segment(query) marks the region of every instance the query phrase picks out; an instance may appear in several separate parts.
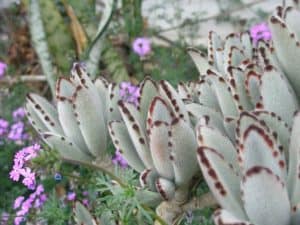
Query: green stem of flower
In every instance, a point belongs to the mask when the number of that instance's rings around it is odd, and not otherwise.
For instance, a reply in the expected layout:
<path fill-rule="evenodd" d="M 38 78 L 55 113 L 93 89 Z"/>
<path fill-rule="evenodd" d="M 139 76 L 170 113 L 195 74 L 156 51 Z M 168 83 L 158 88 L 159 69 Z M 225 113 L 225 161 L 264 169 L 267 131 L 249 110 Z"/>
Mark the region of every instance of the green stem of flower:
<path fill-rule="evenodd" d="M 152 209 L 145 205 L 142 205 L 143 209 L 147 211 L 152 215 L 154 219 L 160 223 L 162 225 L 168 225 L 162 218 L 155 213 Z"/>
<path fill-rule="evenodd" d="M 88 162 L 76 160 L 67 159 L 63 159 L 66 161 L 74 164 L 78 164 L 83 166 L 98 170 L 106 174 L 112 178 L 114 180 L 123 188 L 129 187 L 128 186 L 128 185 L 124 183 L 121 179 L 111 172 L 104 168 L 98 165 L 93 164 Z"/>

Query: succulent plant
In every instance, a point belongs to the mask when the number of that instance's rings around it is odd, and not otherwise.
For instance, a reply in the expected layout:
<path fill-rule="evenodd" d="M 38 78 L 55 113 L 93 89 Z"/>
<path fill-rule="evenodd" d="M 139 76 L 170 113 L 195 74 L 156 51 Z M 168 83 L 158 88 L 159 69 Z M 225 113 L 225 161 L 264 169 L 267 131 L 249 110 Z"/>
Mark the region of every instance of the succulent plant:
<path fill-rule="evenodd" d="M 85 70 L 84 66 L 80 63 L 74 63 L 71 78 L 61 78 L 57 81 L 56 90 L 56 106 L 54 106 L 44 98 L 36 94 L 31 93 L 27 95 L 26 109 L 28 118 L 32 125 L 38 132 L 49 146 L 58 150 L 63 158 L 69 160 L 83 161 L 100 160 L 105 161 L 107 145 L 109 139 L 108 136 L 107 121 L 122 118 L 117 107 L 117 103 L 119 99 L 119 90 L 118 86 L 112 83 L 108 83 L 104 78 L 98 78 L 93 82 L 89 77 Z"/>
<path fill-rule="evenodd" d="M 147 77 L 140 85 L 140 95 L 138 108 L 131 104 L 120 101 L 119 106 L 120 112 L 122 116 L 122 120 L 109 122 L 109 129 L 111 137 L 116 148 L 118 148 L 130 166 L 140 173 L 140 181 L 142 185 L 154 192 L 158 192 L 163 200 L 169 202 L 173 202 L 175 206 L 183 203 L 188 200 L 188 189 L 191 183 L 191 179 L 199 170 L 195 155 L 197 147 L 195 132 L 191 123 L 183 102 L 179 97 L 174 88 L 166 81 L 162 81 L 158 84 Z"/>
<path fill-rule="evenodd" d="M 211 31 L 209 38 L 209 57 L 207 61 L 203 54 L 194 49 L 189 50 L 200 72 L 200 81 L 178 85 L 178 91 L 185 102 L 188 111 L 198 122 L 197 128 L 198 150 L 197 158 L 203 174 L 212 192 L 223 209 L 216 212 L 214 218 L 216 224 L 245 224 L 266 225 L 270 224 L 279 225 L 299 224 L 300 220 L 299 211 L 299 190 L 298 164 L 299 146 L 297 138 L 300 114 L 295 114 L 299 109 L 299 93 L 297 56 L 299 49 L 299 30 L 295 24 L 300 14 L 297 10 L 291 7 L 284 8 L 278 7 L 276 12 L 270 19 L 270 26 L 274 43 L 259 42 L 258 47 L 252 46 L 248 35 L 244 33 L 238 36 L 232 34 L 227 37 L 224 43 Z"/>

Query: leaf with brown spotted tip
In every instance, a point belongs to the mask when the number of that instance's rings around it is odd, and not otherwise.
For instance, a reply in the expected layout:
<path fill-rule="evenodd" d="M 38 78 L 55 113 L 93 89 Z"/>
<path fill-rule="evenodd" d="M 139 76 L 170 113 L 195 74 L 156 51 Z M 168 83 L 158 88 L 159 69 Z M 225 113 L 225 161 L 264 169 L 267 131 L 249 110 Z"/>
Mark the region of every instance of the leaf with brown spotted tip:
<path fill-rule="evenodd" d="M 215 93 L 212 86 L 209 84 L 207 80 L 201 80 L 196 86 L 198 94 L 198 99 L 199 103 L 211 108 L 217 111 L 221 111 L 216 94 Z"/>
<path fill-rule="evenodd" d="M 206 56 L 199 50 L 194 48 L 189 47 L 187 50 L 189 54 L 196 66 L 198 70 L 200 75 L 204 75 L 208 69 L 211 69 L 212 67 L 207 60 Z"/>
<path fill-rule="evenodd" d="M 223 156 L 214 149 L 203 146 L 198 148 L 198 152 L 197 157 L 202 173 L 210 189 L 214 195 L 221 207 L 231 212 L 238 218 L 243 219 L 247 218 L 244 211 L 242 206 L 242 202 L 240 196 L 240 179 L 238 175 L 229 164 L 229 163 L 225 161 Z"/>
<path fill-rule="evenodd" d="M 87 154 L 91 155 L 86 144 L 79 127 L 75 116 L 74 113 L 72 102 L 66 99 L 61 99 L 60 97 L 57 101 L 57 109 L 59 116 L 59 120 L 65 135 L 67 137 L 78 146 L 80 150 Z"/>
<path fill-rule="evenodd" d="M 213 219 L 215 224 L 218 225 L 255 225 L 249 222 L 236 217 L 230 212 L 226 210 L 222 209 L 218 209 L 213 215 Z"/>
<path fill-rule="evenodd" d="M 292 213 L 291 211 L 291 225 L 299 225 L 300 223 L 300 202 L 295 205 L 292 204 L 291 209 Z"/>
<path fill-rule="evenodd" d="M 292 35 L 293 30 L 288 30 L 290 29 L 285 23 L 282 19 L 276 16 L 271 16 L 269 22 L 269 26 L 271 30 L 272 34 L 272 38 L 278 59 L 282 68 L 296 93 L 299 98 L 300 94 L 300 78 L 299 73 L 300 69 L 300 65 L 298 61 L 300 57 L 300 43 L 297 39 L 295 35 Z"/>
<path fill-rule="evenodd" d="M 56 99 L 71 99 L 72 96 L 75 90 L 75 84 L 68 78 L 60 77 L 56 83 Z"/>
<path fill-rule="evenodd" d="M 171 142 L 169 142 L 169 134 L 170 128 L 169 124 L 166 123 L 162 121 L 154 121 L 150 129 L 149 140 L 149 142 L 150 150 L 153 161 L 154 166 L 160 176 L 164 177 L 170 180 L 174 179 L 174 171 L 172 163 L 170 159 L 171 150 L 172 146 L 171 147 Z"/>
<path fill-rule="evenodd" d="M 259 87 L 260 83 L 261 75 L 257 73 L 253 70 L 250 70 L 247 74 L 246 72 L 245 84 L 246 92 L 249 97 L 252 104 L 252 105 L 256 106 L 257 104 L 260 100 L 260 91 Z"/>
<path fill-rule="evenodd" d="M 299 24 L 300 18 L 300 11 L 293 7 L 288 7 L 285 12 L 285 21 L 287 26 L 289 30 L 295 34 L 298 41 L 300 40 L 300 28 Z"/>
<path fill-rule="evenodd" d="M 149 108 L 147 119 L 147 130 L 149 130 L 155 121 L 160 121 L 170 124 L 174 116 L 171 112 L 169 107 L 165 101 L 165 100 L 160 97 L 156 96 L 152 101 Z"/>
<path fill-rule="evenodd" d="M 300 138 L 299 140 L 300 134 L 300 112 L 298 112 L 295 116 L 290 138 L 289 156 L 288 175 L 288 188 L 291 200 L 291 203 L 294 205 L 300 202 L 300 176 L 299 178 L 300 170 L 300 153 L 299 155 L 300 147 Z"/>
<path fill-rule="evenodd" d="M 79 85 L 72 99 L 74 113 L 83 137 L 90 153 L 96 157 L 100 157 L 104 155 L 106 150 L 107 140 L 107 126 L 103 117 L 104 107 L 101 103 L 100 97 L 96 98 L 95 96 L 91 94 L 89 90 Z"/>
<path fill-rule="evenodd" d="M 245 86 L 245 76 L 244 72 L 240 69 L 235 67 L 231 67 L 228 69 L 229 75 L 230 73 L 229 83 L 231 86 L 233 91 L 233 95 L 239 106 L 242 106 L 242 109 L 247 111 L 251 109 L 253 109 L 253 105 L 250 100 L 249 96 L 247 94 Z M 241 107 L 239 107 L 239 110 L 241 110 Z"/>
<path fill-rule="evenodd" d="M 43 120 L 40 119 L 38 114 L 37 114 L 36 110 L 32 104 L 28 102 L 26 102 L 25 105 L 25 109 L 27 117 L 29 121 L 34 128 L 38 133 L 40 133 L 44 132 L 49 131 L 49 130 L 44 123 Z"/>
<path fill-rule="evenodd" d="M 176 117 L 182 118 L 183 119 L 187 122 L 190 123 L 189 117 L 185 107 L 184 103 L 180 97 L 179 96 L 176 90 L 172 87 L 170 83 L 166 81 L 161 81 L 159 85 L 159 92 L 163 98 L 168 104 L 172 110 Z"/>
<path fill-rule="evenodd" d="M 80 161 L 91 161 L 92 159 L 90 156 L 82 152 L 75 143 L 74 143 L 66 137 L 49 132 L 44 132 L 46 133 L 42 133 L 42 137 L 46 140 L 46 142 L 50 144 L 51 147 L 57 150 L 63 159 L 66 159 Z"/>
<path fill-rule="evenodd" d="M 135 107 L 135 106 L 129 103 L 125 103 L 121 101 L 119 101 L 119 109 L 122 116 L 123 121 L 124 121 L 133 144 L 140 158 L 144 164 L 146 168 L 153 168 L 153 163 L 149 147 L 145 129 L 145 122 L 142 121 L 141 116 L 139 112 Z"/>
<path fill-rule="evenodd" d="M 63 135 L 63 131 L 60 125 L 58 118 L 57 112 L 53 106 L 44 98 L 36 94 L 32 93 L 31 93 L 27 95 L 27 100 L 28 108 L 30 104 L 32 106 L 31 107 L 39 118 L 47 128 L 50 131 L 59 134 Z"/>
<path fill-rule="evenodd" d="M 208 74 L 208 78 L 212 83 L 213 88 L 215 92 L 222 112 L 224 117 L 231 116 L 229 117 L 234 117 L 238 116 L 238 110 L 236 102 L 233 97 L 232 89 L 222 76 L 220 75 L 215 71 L 210 71 L 209 69 Z"/>
<path fill-rule="evenodd" d="M 252 112 L 258 120 L 262 121 L 270 128 L 270 132 L 272 132 L 273 133 L 275 137 L 277 137 L 283 148 L 283 151 L 285 155 L 285 158 L 288 159 L 289 155 L 288 153 L 289 147 L 290 138 L 291 130 L 287 123 L 286 123 L 278 116 L 273 112 L 265 111 L 254 111 Z"/>
<path fill-rule="evenodd" d="M 243 172 L 254 166 L 260 166 L 268 168 L 275 174 L 278 175 L 285 183 L 287 176 L 287 166 L 285 160 L 284 154 L 280 151 L 278 143 L 275 139 L 269 132 L 266 128 L 257 122 L 250 123 L 249 125 L 245 125 L 245 123 L 248 123 L 249 118 L 243 116 L 240 121 L 240 128 L 241 136 L 239 140 L 239 155 L 242 162 Z"/>
<path fill-rule="evenodd" d="M 208 122 L 208 124 L 217 128 L 222 132 L 225 133 L 225 129 L 223 125 L 223 119 L 221 113 L 218 112 L 211 108 L 201 105 L 202 104 L 190 103 L 186 105 L 187 111 L 198 120 L 203 117 L 207 118 Z"/>
<path fill-rule="evenodd" d="M 219 49 L 223 47 L 222 45 L 222 41 L 218 34 L 213 31 L 211 31 L 209 32 L 208 41 L 208 58 L 209 64 L 217 68 L 220 63 L 218 63 L 218 58 L 216 54 L 217 53 L 217 49 Z"/>
<path fill-rule="evenodd" d="M 244 207 L 249 219 L 253 224 L 272 225 L 290 225 L 291 220 L 290 209 L 290 204 L 286 188 L 283 181 L 277 176 L 270 169 L 256 166 L 256 167 L 249 168 L 246 172 L 241 185 L 243 196 Z"/>
<path fill-rule="evenodd" d="M 148 111 L 151 103 L 154 97 L 158 95 L 158 88 L 156 83 L 149 77 L 147 77 L 141 82 L 140 87 L 140 92 L 139 103 L 138 108 L 141 113 L 141 117 L 142 121 L 146 121 Z"/>
<path fill-rule="evenodd" d="M 171 131 L 169 134 L 169 138 L 171 145 L 171 154 L 170 158 L 172 162 L 174 170 L 175 180 L 175 184 L 179 186 L 182 185 L 186 185 L 199 169 L 197 164 L 197 160 L 195 156 L 196 155 L 197 145 L 195 134 L 193 130 L 188 123 L 181 119 L 176 118 L 172 122 L 171 127 Z"/>
<path fill-rule="evenodd" d="M 246 60 L 246 58 L 243 51 L 235 46 L 232 46 L 230 49 L 229 55 L 227 56 L 225 56 L 224 65 L 227 70 L 231 66 L 238 67 L 242 62 L 242 61 Z"/>
<path fill-rule="evenodd" d="M 137 153 L 129 135 L 125 124 L 123 121 L 110 121 L 109 124 L 109 132 L 113 143 L 116 149 L 120 149 L 119 150 L 130 166 L 134 169 L 139 172 L 142 172 L 145 168 L 145 167 L 142 162 Z"/>
<path fill-rule="evenodd" d="M 174 197 L 175 193 L 175 187 L 174 183 L 167 179 L 159 177 L 156 181 L 155 185 L 156 185 L 157 192 L 161 195 L 163 199 L 168 200 L 172 199 Z"/>
<path fill-rule="evenodd" d="M 283 75 L 278 72 L 273 66 L 267 66 L 261 78 L 260 90 L 262 99 L 261 100 L 262 105 L 264 109 L 269 111 L 274 112 L 284 120 L 288 125 L 292 125 L 293 116 L 295 112 L 299 109 L 299 104 L 296 96 L 292 88 Z"/>
<path fill-rule="evenodd" d="M 224 124 L 225 130 L 228 136 L 233 143 L 235 143 L 236 139 L 235 134 L 236 134 L 235 132 L 237 125 L 237 118 L 231 117 L 225 117 L 223 122 Z"/>
<path fill-rule="evenodd" d="M 109 85 L 114 85 L 109 83 L 102 77 L 98 77 L 94 82 L 94 86 L 96 87 L 98 94 L 101 99 L 102 104 L 104 105 L 106 109 L 105 114 L 104 112 L 105 117 L 108 117 L 109 116 L 108 107 L 107 107 L 109 103 Z M 106 121 L 110 121 L 107 118 L 105 120 Z"/>
<path fill-rule="evenodd" d="M 107 97 L 106 102 L 106 106 L 107 122 L 114 120 L 121 120 L 121 114 L 118 107 L 118 102 L 120 99 L 120 92 L 119 94 L 120 89 L 118 85 L 113 84 L 109 84 L 108 89 Z"/>
<path fill-rule="evenodd" d="M 146 169 L 140 173 L 139 180 L 142 187 L 148 187 L 149 190 L 153 191 L 157 191 L 156 188 L 156 181 L 159 176 L 157 172 L 153 169 Z"/>
<path fill-rule="evenodd" d="M 76 202 L 75 205 L 74 212 L 75 216 L 75 220 L 77 224 L 84 225 L 97 225 L 96 221 L 94 219 L 91 215 L 89 211 L 79 202 Z"/>
<path fill-rule="evenodd" d="M 275 52 L 273 47 L 271 47 L 266 43 L 264 41 L 260 41 L 259 40 L 257 49 L 258 49 L 259 62 L 263 63 L 264 67 L 268 66 L 269 65 L 279 65 L 278 58 L 277 60 L 276 52 Z"/>
<path fill-rule="evenodd" d="M 251 40 L 250 33 L 248 32 L 243 32 L 242 34 L 241 32 L 240 39 L 243 47 L 242 51 L 243 49 L 244 54 L 247 59 L 252 59 L 253 48 Z"/>
<path fill-rule="evenodd" d="M 200 125 L 196 128 L 197 139 L 199 147 L 204 146 L 214 149 L 219 153 L 222 154 L 224 158 L 228 163 L 232 165 L 235 171 L 239 171 L 238 158 L 237 150 L 229 138 L 223 134 L 218 130 L 212 127 Z"/>
<path fill-rule="evenodd" d="M 192 96 L 191 89 L 188 84 L 182 82 L 178 82 L 180 83 L 177 86 L 177 90 L 179 95 L 181 99 L 186 100 L 192 100 Z"/>

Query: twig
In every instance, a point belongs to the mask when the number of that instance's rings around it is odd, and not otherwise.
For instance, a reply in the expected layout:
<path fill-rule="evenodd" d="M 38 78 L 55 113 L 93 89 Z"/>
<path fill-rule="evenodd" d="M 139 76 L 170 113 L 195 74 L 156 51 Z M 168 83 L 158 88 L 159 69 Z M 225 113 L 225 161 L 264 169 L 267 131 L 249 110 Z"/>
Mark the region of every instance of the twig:
<path fill-rule="evenodd" d="M 14 84 L 20 82 L 46 82 L 47 80 L 45 76 L 43 75 L 23 75 L 17 76 L 5 75 L 7 76 L 1 79 L 0 80 L 0 84 Z"/>
<path fill-rule="evenodd" d="M 263 2 L 267 1 L 269 0 L 255 0 L 255 1 L 245 4 L 242 5 L 242 6 L 218 13 L 201 19 L 198 19 L 194 21 L 184 21 L 183 23 L 164 29 L 158 31 L 154 33 L 157 34 L 168 31 L 175 30 L 181 28 L 185 26 L 190 26 L 194 25 L 198 23 L 205 22 L 211 20 L 216 19 L 225 13 L 226 14 L 231 14 L 235 12 L 252 6 Z"/>
<path fill-rule="evenodd" d="M 212 194 L 213 193 L 209 192 L 205 194 L 204 194 L 197 198 L 195 198 L 191 200 L 187 203 L 182 206 L 182 208 L 185 212 L 186 211 L 204 208 L 205 207 L 213 207 L 217 205 L 217 201 L 216 200 Z"/>

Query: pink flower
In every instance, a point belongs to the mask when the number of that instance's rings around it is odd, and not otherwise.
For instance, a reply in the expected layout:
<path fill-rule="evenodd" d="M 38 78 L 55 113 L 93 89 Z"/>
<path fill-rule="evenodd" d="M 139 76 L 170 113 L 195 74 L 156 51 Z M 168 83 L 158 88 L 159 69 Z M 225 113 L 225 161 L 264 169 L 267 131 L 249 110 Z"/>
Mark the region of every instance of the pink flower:
<path fill-rule="evenodd" d="M 112 162 L 116 165 L 118 165 L 122 168 L 126 168 L 128 165 L 127 161 L 124 159 L 119 150 L 118 148 L 116 152 L 115 151 L 115 155 L 112 160 Z"/>
<path fill-rule="evenodd" d="M 14 209 L 19 208 L 24 200 L 24 196 L 20 196 L 16 198 L 14 202 L 14 206 L 13 207 Z"/>
<path fill-rule="evenodd" d="M 25 222 L 25 218 L 22 216 L 18 216 L 16 217 L 15 217 L 14 221 L 14 225 L 20 225 L 24 220 Z"/>
<path fill-rule="evenodd" d="M 5 63 L 0 61 L 0 77 L 1 79 L 4 75 L 7 69 L 7 64 L 5 64 Z"/>
<path fill-rule="evenodd" d="M 140 88 L 138 86 L 131 84 L 133 83 L 127 82 L 121 82 L 120 85 L 120 90 L 119 94 L 121 98 L 124 102 L 127 102 L 133 104 L 137 107 L 138 105 L 138 98 L 140 95 Z"/>
<path fill-rule="evenodd" d="M 13 114 L 13 119 L 16 121 L 22 120 L 25 116 L 25 111 L 23 107 L 21 107 L 17 108 L 17 109 L 13 111 L 12 116 Z"/>
<path fill-rule="evenodd" d="M 14 181 L 19 181 L 21 173 L 23 172 L 23 169 L 17 168 L 13 168 L 13 169 L 10 173 L 10 179 L 12 179 Z"/>
<path fill-rule="evenodd" d="M 133 51 L 141 57 L 143 57 L 150 53 L 151 51 L 151 43 L 149 39 L 145 37 L 139 37 L 135 39 L 132 46 L 133 47 Z"/>
<path fill-rule="evenodd" d="M 22 171 L 22 176 L 23 174 L 24 178 L 22 182 L 27 188 L 32 190 L 33 189 L 35 188 L 35 173 L 30 171 L 32 170 L 28 167 L 27 167 Z"/>
<path fill-rule="evenodd" d="M 267 24 L 268 23 L 262 22 L 264 23 L 257 24 L 251 27 L 250 30 L 250 35 L 252 38 L 255 45 L 257 45 L 258 41 L 261 40 L 267 41 L 271 40 L 271 32 Z"/>
<path fill-rule="evenodd" d="M 88 206 L 89 206 L 89 200 L 85 198 L 85 199 L 82 200 L 83 205 Z"/>
<path fill-rule="evenodd" d="M 75 200 L 76 196 L 76 193 L 74 192 L 69 192 L 67 195 L 67 200 L 69 201 L 71 201 Z"/>

